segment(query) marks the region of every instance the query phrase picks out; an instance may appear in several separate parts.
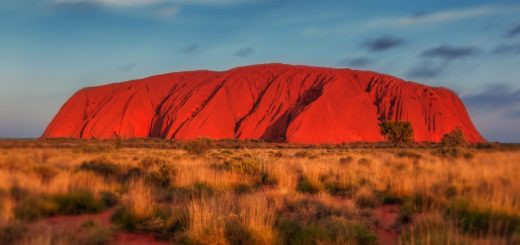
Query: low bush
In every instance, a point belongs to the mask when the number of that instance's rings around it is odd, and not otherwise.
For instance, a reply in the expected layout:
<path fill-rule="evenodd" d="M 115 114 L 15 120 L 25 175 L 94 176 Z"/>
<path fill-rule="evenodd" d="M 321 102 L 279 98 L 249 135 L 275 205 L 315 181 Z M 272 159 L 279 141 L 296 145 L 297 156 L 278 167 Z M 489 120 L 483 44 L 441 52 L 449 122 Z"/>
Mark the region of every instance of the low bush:
<path fill-rule="evenodd" d="M 441 139 L 441 145 L 444 147 L 462 147 L 467 145 L 463 132 L 460 128 L 455 128 L 450 132 L 443 135 Z"/>
<path fill-rule="evenodd" d="M 360 208 L 373 208 L 377 207 L 380 203 L 379 204 L 379 199 L 372 193 L 364 193 L 356 195 L 355 200 L 356 205 Z"/>
<path fill-rule="evenodd" d="M 105 207 L 105 203 L 100 199 L 96 199 L 91 192 L 81 191 L 76 191 L 74 192 L 70 192 L 66 194 L 58 195 L 55 196 L 51 199 L 57 204 L 58 208 L 57 212 L 61 214 L 74 214 L 93 213 L 102 211 Z"/>
<path fill-rule="evenodd" d="M 266 244 L 255 236 L 248 228 L 239 222 L 237 221 L 231 220 L 227 222 L 226 222 L 224 234 L 226 239 L 229 243 L 230 244 L 248 244 L 255 245 L 255 244 L 259 245 Z"/>
<path fill-rule="evenodd" d="M 269 174 L 270 173 L 266 171 L 262 171 L 260 174 L 258 184 L 261 185 L 271 186 L 275 186 L 278 184 L 278 180 L 273 176 Z"/>
<path fill-rule="evenodd" d="M 27 197 L 21 200 L 15 208 L 14 212 L 16 217 L 21 220 L 27 220 L 29 221 L 38 219 L 53 215 L 93 213 L 102 211 L 106 206 L 106 200 L 98 199 L 95 198 L 91 192 L 77 191 L 53 196 L 40 195 Z"/>
<path fill-rule="evenodd" d="M 305 158 L 311 155 L 309 153 L 308 151 L 297 151 L 299 152 L 295 152 L 294 157 L 301 158 Z"/>
<path fill-rule="evenodd" d="M 358 188 L 359 187 L 353 184 L 345 183 L 335 180 L 327 180 L 325 181 L 324 182 L 324 188 L 330 195 L 344 197 L 351 197 L 357 192 Z"/>
<path fill-rule="evenodd" d="M 48 165 L 44 165 L 42 164 L 34 167 L 33 171 L 38 175 L 43 183 L 47 183 L 51 181 L 58 173 L 58 170 Z"/>
<path fill-rule="evenodd" d="M 310 180 L 308 177 L 304 176 L 301 176 L 299 180 L 297 185 L 296 190 L 302 193 L 315 194 L 319 193 L 321 191 L 322 187 L 320 183 L 319 182 Z"/>
<path fill-rule="evenodd" d="M 112 222 L 119 226 L 121 228 L 126 231 L 135 232 L 143 232 L 152 233 L 159 237 L 164 239 L 171 238 L 175 232 L 181 228 L 181 216 L 179 215 L 171 214 L 160 209 L 155 210 L 153 215 L 145 217 L 140 217 L 133 215 L 130 209 L 124 206 L 118 208 L 111 217 Z"/>
<path fill-rule="evenodd" d="M 202 155 L 208 151 L 211 147 L 212 143 L 211 140 L 204 138 L 200 138 L 202 139 L 198 139 L 186 142 L 183 145 L 183 149 L 190 154 L 197 155 Z"/>
<path fill-rule="evenodd" d="M 370 165 L 371 161 L 369 159 L 365 158 L 362 158 L 358 160 L 358 164 L 361 165 L 366 166 Z"/>
<path fill-rule="evenodd" d="M 459 199 L 451 202 L 446 209 L 446 215 L 451 218 L 454 219 L 456 224 L 461 227 L 464 232 L 479 234 L 489 233 L 510 236 L 514 233 L 520 231 L 520 216 L 511 215 L 499 212 L 495 212 L 491 210 L 481 210 L 471 207 L 469 202 L 463 199 Z"/>
<path fill-rule="evenodd" d="M 107 177 L 113 177 L 119 175 L 122 171 L 120 165 L 104 159 L 98 159 L 94 160 L 88 161 L 83 162 L 79 167 L 79 170 L 84 171 L 90 171 L 102 176 Z"/>
<path fill-rule="evenodd" d="M 377 240 L 376 236 L 365 227 L 362 225 L 345 219 L 340 217 L 330 217 L 314 223 L 306 223 L 293 219 L 283 219 L 278 222 L 278 228 L 280 235 L 280 243 L 283 244 L 362 244 L 376 244 Z"/>
<path fill-rule="evenodd" d="M 353 157 L 351 156 L 346 156 L 348 157 L 343 157 L 339 159 L 339 162 L 342 164 L 348 164 L 352 162 L 353 161 Z"/>
<path fill-rule="evenodd" d="M 263 164 L 259 159 L 252 157 L 237 157 L 224 162 L 221 167 L 225 170 L 238 172 L 243 174 L 254 175 L 258 175 L 263 169 Z"/>

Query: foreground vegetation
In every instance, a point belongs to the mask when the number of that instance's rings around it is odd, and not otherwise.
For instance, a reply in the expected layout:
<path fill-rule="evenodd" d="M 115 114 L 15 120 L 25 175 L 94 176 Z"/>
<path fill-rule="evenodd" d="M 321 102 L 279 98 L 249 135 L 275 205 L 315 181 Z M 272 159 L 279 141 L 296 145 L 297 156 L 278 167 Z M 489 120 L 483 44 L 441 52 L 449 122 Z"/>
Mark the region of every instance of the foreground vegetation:
<path fill-rule="evenodd" d="M 58 141 L 0 141 L 0 244 L 103 244 L 114 242 L 121 233 L 149 234 L 160 241 L 180 244 L 453 244 L 518 244 L 520 240 L 520 152 L 515 147 L 482 146 L 478 148 L 440 147 L 429 145 L 395 148 L 385 145 L 357 145 L 306 147 L 275 144 L 201 141 L 180 144 L 159 141 L 87 142 L 62 140 Z M 85 217 L 74 223 L 72 217 Z"/>

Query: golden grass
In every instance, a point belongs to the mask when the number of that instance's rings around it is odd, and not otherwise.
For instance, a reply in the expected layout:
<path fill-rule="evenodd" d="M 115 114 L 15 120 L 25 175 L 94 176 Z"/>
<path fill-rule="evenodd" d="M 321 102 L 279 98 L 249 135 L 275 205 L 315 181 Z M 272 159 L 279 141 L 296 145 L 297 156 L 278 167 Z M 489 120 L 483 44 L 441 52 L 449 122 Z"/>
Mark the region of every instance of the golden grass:
<path fill-rule="evenodd" d="M 417 244 L 426 241 L 431 244 L 441 241 L 449 241 L 458 244 L 482 243 L 496 244 L 518 241 L 515 234 L 504 237 L 501 231 L 475 234 L 463 231 L 457 221 L 445 215 L 448 206 L 459 200 L 465 201 L 471 209 L 515 217 L 520 216 L 520 151 L 472 150 L 473 158 L 444 158 L 433 154 L 431 149 L 406 150 L 420 155 L 420 159 L 397 155 L 403 149 L 286 149 L 282 150 L 262 149 L 214 150 L 202 156 L 192 156 L 181 150 L 161 149 L 129 149 L 98 151 L 80 151 L 76 149 L 54 149 L 13 148 L 0 150 L 0 228 L 16 220 L 15 210 L 20 201 L 13 190 L 26 191 L 23 195 L 57 195 L 77 191 L 87 191 L 99 198 L 106 192 L 115 193 L 135 217 L 145 219 L 154 215 L 157 210 L 167 207 L 174 212 L 166 214 L 185 217 L 182 234 L 171 235 L 170 239 L 182 242 L 181 237 L 203 244 L 229 244 L 232 239 L 248 239 L 248 243 L 265 244 L 280 244 L 281 231 L 277 221 L 285 216 L 288 203 L 296 205 L 303 200 L 313 200 L 330 210 L 334 210 L 334 215 L 360 223 L 372 229 L 375 225 L 369 211 L 385 203 L 384 196 L 388 195 L 400 200 L 398 204 L 404 210 L 417 195 L 426 200 L 419 203 L 413 203 L 413 223 L 401 225 L 400 242 L 404 244 Z M 125 177 L 124 172 L 139 167 L 142 160 L 151 157 L 165 160 L 175 171 L 161 177 L 170 179 L 169 186 L 157 186 L 150 178 L 157 178 L 160 168 L 140 169 L 140 175 L 130 178 Z M 261 183 L 259 174 L 247 173 L 221 168 L 224 161 L 235 158 L 254 158 L 264 174 L 276 180 L 276 184 L 266 185 Z M 91 171 L 82 171 L 78 168 L 82 162 L 101 158 L 106 159 L 120 166 L 123 172 L 120 176 L 103 176 Z M 297 190 L 302 177 L 320 189 L 317 193 L 309 194 Z M 352 195 L 338 195 L 328 184 L 336 188 L 352 188 Z M 41 237 L 34 236 L 40 244 L 48 244 L 44 233 Z M 198 184 L 205 184 L 209 190 L 196 190 L 192 188 Z M 180 190 L 187 190 L 194 192 L 188 195 Z M 237 191 L 237 186 L 245 186 L 242 191 Z M 312 213 L 304 217 L 314 219 Z"/>
<path fill-rule="evenodd" d="M 148 217 L 152 215 L 154 211 L 154 202 L 153 193 L 151 189 L 147 186 L 140 180 L 132 180 L 128 188 L 127 200 L 126 201 L 132 215 L 138 218 L 143 218 Z"/>

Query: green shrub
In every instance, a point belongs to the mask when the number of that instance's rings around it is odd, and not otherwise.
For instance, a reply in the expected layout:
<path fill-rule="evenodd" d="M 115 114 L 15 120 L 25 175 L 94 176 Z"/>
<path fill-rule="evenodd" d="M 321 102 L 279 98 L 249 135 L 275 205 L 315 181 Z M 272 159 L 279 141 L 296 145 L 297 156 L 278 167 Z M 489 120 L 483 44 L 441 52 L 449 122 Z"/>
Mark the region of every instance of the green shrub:
<path fill-rule="evenodd" d="M 325 181 L 324 183 L 324 187 L 327 192 L 331 195 L 336 196 L 347 197 L 351 197 L 357 192 L 358 188 L 357 186 L 352 184 L 344 183 L 334 180 L 332 181 Z"/>
<path fill-rule="evenodd" d="M 149 217 L 138 217 L 132 214 L 126 206 L 122 206 L 115 211 L 111 217 L 112 222 L 117 225 L 122 229 L 126 231 L 135 232 L 143 232 L 152 233 L 162 238 L 172 237 L 174 233 L 181 228 L 181 220 L 179 215 L 170 214 L 163 211 L 159 209 L 155 210 L 154 214 Z"/>
<path fill-rule="evenodd" d="M 117 164 L 103 159 L 96 159 L 98 160 L 87 161 L 83 162 L 79 167 L 79 170 L 86 171 L 90 171 L 102 176 L 107 177 L 112 177 L 116 176 L 120 174 L 122 169 L 121 169 L 120 165 Z"/>
<path fill-rule="evenodd" d="M 58 171 L 54 168 L 48 165 L 44 165 L 42 164 L 35 167 L 34 167 L 33 171 L 39 176 L 42 181 L 42 182 L 47 183 L 51 181 L 58 173 Z"/>
<path fill-rule="evenodd" d="M 190 154 L 197 155 L 202 155 L 207 152 L 210 148 L 212 144 L 211 140 L 205 138 L 201 138 L 201 139 L 192 140 L 184 143 L 183 148 L 184 150 Z"/>
<path fill-rule="evenodd" d="M 224 162 L 222 166 L 223 169 L 230 171 L 238 172 L 243 174 L 256 175 L 260 174 L 263 168 L 263 164 L 262 163 L 259 159 L 252 157 L 237 157 Z"/>
<path fill-rule="evenodd" d="M 297 191 L 304 193 L 312 194 L 316 194 L 320 192 L 322 187 L 321 186 L 319 182 L 311 181 L 308 177 L 304 176 L 300 177 L 300 178 L 296 188 Z"/>
<path fill-rule="evenodd" d="M 158 167 L 165 165 L 169 165 L 169 162 L 166 160 L 161 158 L 155 157 L 146 157 L 142 159 L 139 164 L 139 167 L 147 171 L 151 169 L 151 168 Z"/>
<path fill-rule="evenodd" d="M 193 198 L 196 198 L 213 196 L 217 191 L 214 187 L 204 182 L 197 182 L 187 187 L 176 188 L 172 189 L 172 194 L 176 199 L 181 200 L 189 200 Z"/>
<path fill-rule="evenodd" d="M 379 200 L 373 193 L 371 194 L 367 194 L 357 195 L 355 198 L 356 205 L 360 208 L 374 208 L 378 206 L 379 204 Z"/>
<path fill-rule="evenodd" d="M 58 204 L 54 200 L 48 196 L 31 196 L 21 200 L 15 208 L 14 211 L 15 217 L 23 221 L 31 221 L 35 220 L 52 215 L 58 214 L 59 208 Z"/>
<path fill-rule="evenodd" d="M 145 176 L 145 180 L 153 185 L 157 187 L 165 188 L 171 185 L 172 182 L 177 173 L 177 169 L 174 166 L 170 165 L 162 164 L 160 165 L 159 165 L 158 169 L 150 172 Z"/>
<path fill-rule="evenodd" d="M 307 151 L 299 151 L 295 153 L 294 156 L 294 157 L 301 158 L 306 158 L 310 156 L 309 152 Z"/>
<path fill-rule="evenodd" d="M 403 202 L 403 198 L 389 191 L 376 191 L 376 195 L 383 204 L 402 204 Z"/>
<path fill-rule="evenodd" d="M 380 123 L 380 127 L 382 135 L 386 137 L 389 141 L 397 145 L 412 143 L 414 135 L 413 129 L 411 123 L 406 121 L 385 121 Z"/>
<path fill-rule="evenodd" d="M 109 207 L 114 207 L 119 202 L 118 197 L 113 193 L 108 191 L 104 191 L 100 193 L 100 200 L 103 204 L 106 207 L 111 208 Z"/>
<path fill-rule="evenodd" d="M 330 217 L 317 222 L 306 223 L 293 219 L 283 219 L 279 221 L 278 228 L 280 235 L 280 244 L 365 244 L 376 244 L 377 240 L 376 236 L 365 227 L 363 225 L 337 217 Z"/>
<path fill-rule="evenodd" d="M 446 215 L 455 220 L 457 225 L 458 225 L 466 232 L 477 234 L 484 234 L 490 232 L 503 235 L 511 236 L 512 234 L 520 229 L 520 216 L 511 215 L 499 212 L 495 212 L 491 210 L 481 210 L 471 207 L 469 202 L 462 199 L 451 201 L 446 210 Z M 495 230 L 500 227 L 500 230 Z"/>
<path fill-rule="evenodd" d="M 80 191 L 65 193 L 53 196 L 47 196 L 43 195 L 26 197 L 27 198 L 21 200 L 15 208 L 14 212 L 16 217 L 21 220 L 29 220 L 29 221 L 38 219 L 53 215 L 64 215 L 90 213 L 94 213 L 102 211 L 105 207 L 105 201 L 101 199 L 96 199 L 90 192 Z"/>
<path fill-rule="evenodd" d="M 278 180 L 273 176 L 271 175 L 266 171 L 262 171 L 260 174 L 259 180 L 259 184 L 262 185 L 271 186 L 275 186 L 278 184 Z"/>
<path fill-rule="evenodd" d="M 52 198 L 58 206 L 58 210 L 57 211 L 61 214 L 74 214 L 93 213 L 102 211 L 105 207 L 105 203 L 100 199 L 96 199 L 91 192 L 81 191 L 77 191 L 73 192 L 70 192 L 66 194 L 57 195 Z"/>
<path fill-rule="evenodd" d="M 339 159 L 340 163 L 343 164 L 348 164 L 352 162 L 353 161 L 353 157 L 351 156 L 346 156 L 348 157 L 343 157 Z"/>
<path fill-rule="evenodd" d="M 233 189 L 236 194 L 244 194 L 253 192 L 255 189 L 255 187 L 250 184 L 242 183 L 235 185 Z"/>
<path fill-rule="evenodd" d="M 460 128 L 455 128 L 450 132 L 443 135 L 441 139 L 441 145 L 444 147 L 457 147 L 466 146 L 466 141 L 463 132 Z"/>
<path fill-rule="evenodd" d="M 230 244 L 234 245 L 235 244 L 249 244 L 253 245 L 258 244 L 258 245 L 265 244 L 264 241 L 262 241 L 255 236 L 249 229 L 240 223 L 241 222 L 231 220 L 231 221 L 226 222 L 225 229 L 225 235 L 226 239 L 229 243 Z"/>
<path fill-rule="evenodd" d="M 358 164 L 361 165 L 366 166 L 370 165 L 371 161 L 370 160 L 365 158 L 362 158 L 358 160 Z"/>

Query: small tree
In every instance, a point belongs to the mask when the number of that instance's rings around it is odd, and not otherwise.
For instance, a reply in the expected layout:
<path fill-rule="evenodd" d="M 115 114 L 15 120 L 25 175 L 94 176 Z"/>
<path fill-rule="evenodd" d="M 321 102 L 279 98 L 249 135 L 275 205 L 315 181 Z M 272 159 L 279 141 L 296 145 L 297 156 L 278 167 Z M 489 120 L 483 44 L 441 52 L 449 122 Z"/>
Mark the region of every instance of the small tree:
<path fill-rule="evenodd" d="M 451 147 L 464 146 L 466 145 L 466 141 L 463 132 L 460 128 L 456 128 L 451 131 L 451 132 L 444 134 L 442 138 L 441 139 L 441 145 L 444 147 Z"/>
<path fill-rule="evenodd" d="M 410 122 L 406 121 L 385 121 L 380 124 L 381 132 L 389 141 L 397 145 L 409 143 L 413 142 L 414 132 L 413 134 L 413 129 Z"/>

